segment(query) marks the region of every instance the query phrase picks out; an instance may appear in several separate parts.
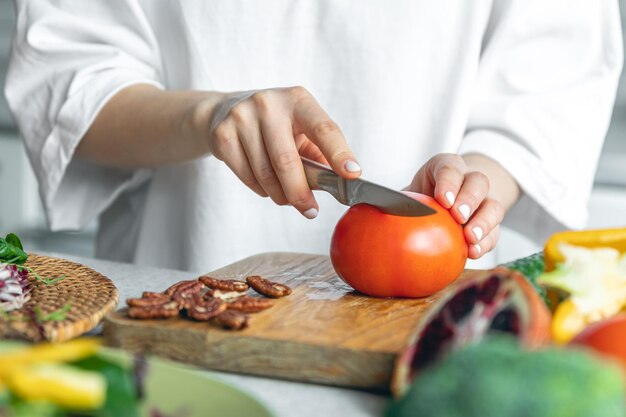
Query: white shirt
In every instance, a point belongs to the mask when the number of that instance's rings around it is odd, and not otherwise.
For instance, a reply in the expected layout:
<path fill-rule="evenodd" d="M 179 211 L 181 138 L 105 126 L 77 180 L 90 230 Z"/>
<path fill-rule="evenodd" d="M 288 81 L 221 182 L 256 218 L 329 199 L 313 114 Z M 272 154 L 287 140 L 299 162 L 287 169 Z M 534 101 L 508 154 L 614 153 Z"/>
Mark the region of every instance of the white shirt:
<path fill-rule="evenodd" d="M 167 267 L 206 271 L 261 251 L 295 251 L 327 253 L 333 226 L 345 209 L 328 196 L 318 195 L 321 216 L 311 222 L 289 207 L 279 207 L 248 190 L 223 163 L 211 156 L 181 165 L 149 170 L 126 171 L 94 165 L 73 158 L 74 150 L 102 106 L 119 90 L 134 83 L 150 83 L 165 89 L 194 89 L 236 91 L 295 85 L 305 86 L 342 128 L 363 169 L 363 177 L 398 189 L 408 184 L 422 163 L 438 152 L 481 153 L 496 160 L 515 177 L 525 194 L 504 223 L 540 241 L 556 229 L 583 227 L 595 168 L 609 121 L 622 61 L 621 32 L 617 0 L 498 0 L 492 1 L 406 0 L 387 2 L 356 0 L 289 1 L 203 0 L 168 1 L 112 0 L 17 0 L 18 20 L 5 91 L 39 181 L 41 196 L 52 230 L 76 230 L 101 215 L 98 254 L 103 257 Z"/>

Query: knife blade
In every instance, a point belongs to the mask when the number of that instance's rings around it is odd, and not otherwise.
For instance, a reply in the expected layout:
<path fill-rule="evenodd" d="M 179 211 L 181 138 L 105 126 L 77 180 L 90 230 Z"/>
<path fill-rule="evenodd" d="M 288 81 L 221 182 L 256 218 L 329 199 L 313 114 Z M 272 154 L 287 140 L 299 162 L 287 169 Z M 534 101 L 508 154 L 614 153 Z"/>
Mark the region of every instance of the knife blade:
<path fill-rule="evenodd" d="M 402 216 L 425 216 L 437 212 L 428 206 L 398 191 L 361 179 L 345 179 L 336 174 L 330 167 L 308 159 L 301 157 L 308 183 L 312 190 L 321 190 L 330 193 L 336 200 L 342 204 L 350 206 L 361 203 L 365 203 L 376 206 L 386 213 Z"/>

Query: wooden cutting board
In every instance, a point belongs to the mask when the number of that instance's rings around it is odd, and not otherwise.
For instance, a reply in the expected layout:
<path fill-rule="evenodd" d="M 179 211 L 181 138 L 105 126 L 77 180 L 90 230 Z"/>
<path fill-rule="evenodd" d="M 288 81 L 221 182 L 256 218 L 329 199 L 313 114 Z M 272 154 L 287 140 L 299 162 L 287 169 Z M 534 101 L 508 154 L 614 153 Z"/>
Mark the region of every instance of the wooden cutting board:
<path fill-rule="evenodd" d="M 294 290 L 291 296 L 278 300 L 273 308 L 251 316 L 250 326 L 242 331 L 225 331 L 210 323 L 201 323 L 180 319 L 142 321 L 127 318 L 125 308 L 105 317 L 104 332 L 108 344 L 135 352 L 153 354 L 211 369 L 335 385 L 387 391 L 395 358 L 426 309 L 438 296 L 421 299 L 376 299 L 355 292 L 337 277 L 327 256 L 289 253 L 265 253 L 248 258 L 208 274 L 218 278 L 241 279 L 248 275 L 256 274 L 291 286 Z"/>

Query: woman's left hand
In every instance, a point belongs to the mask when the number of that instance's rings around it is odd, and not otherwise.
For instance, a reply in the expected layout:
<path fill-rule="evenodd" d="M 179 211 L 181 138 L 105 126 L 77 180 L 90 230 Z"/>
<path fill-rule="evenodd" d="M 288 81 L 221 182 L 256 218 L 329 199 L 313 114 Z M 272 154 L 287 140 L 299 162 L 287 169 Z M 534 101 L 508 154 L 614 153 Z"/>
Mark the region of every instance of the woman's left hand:
<path fill-rule="evenodd" d="M 449 210 L 453 217 L 459 224 L 463 225 L 465 238 L 468 243 L 468 256 L 473 259 L 477 259 L 492 250 L 498 241 L 500 232 L 500 226 L 505 214 L 505 207 L 498 199 L 494 198 L 490 185 L 490 177 L 481 171 L 475 170 L 475 166 L 470 166 L 464 158 L 455 154 L 438 154 L 433 157 L 418 171 L 407 189 L 434 197 L 438 203 Z M 491 161 L 484 157 L 479 157 L 479 163 L 481 158 Z"/>

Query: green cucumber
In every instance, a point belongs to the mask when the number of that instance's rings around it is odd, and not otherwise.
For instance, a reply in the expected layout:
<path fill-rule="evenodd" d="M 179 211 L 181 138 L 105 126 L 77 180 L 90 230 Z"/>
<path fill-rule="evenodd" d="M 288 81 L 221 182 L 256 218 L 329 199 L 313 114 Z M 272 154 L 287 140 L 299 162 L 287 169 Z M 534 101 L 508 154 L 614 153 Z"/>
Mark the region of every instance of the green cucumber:
<path fill-rule="evenodd" d="M 543 251 L 501 265 L 509 269 L 519 271 L 531 283 L 537 292 L 543 299 L 546 304 L 550 306 L 549 300 L 548 300 L 545 288 L 544 288 L 538 284 L 538 277 L 544 272 L 545 266 Z"/>

